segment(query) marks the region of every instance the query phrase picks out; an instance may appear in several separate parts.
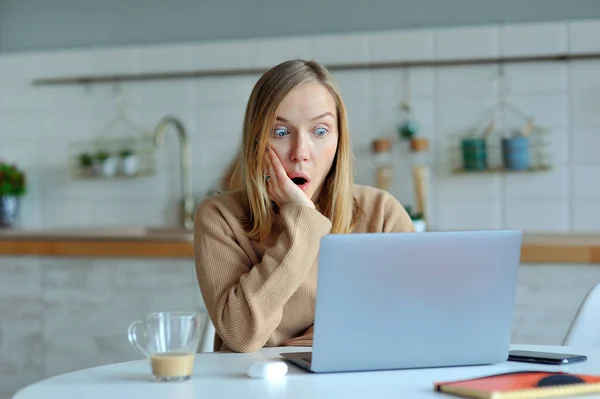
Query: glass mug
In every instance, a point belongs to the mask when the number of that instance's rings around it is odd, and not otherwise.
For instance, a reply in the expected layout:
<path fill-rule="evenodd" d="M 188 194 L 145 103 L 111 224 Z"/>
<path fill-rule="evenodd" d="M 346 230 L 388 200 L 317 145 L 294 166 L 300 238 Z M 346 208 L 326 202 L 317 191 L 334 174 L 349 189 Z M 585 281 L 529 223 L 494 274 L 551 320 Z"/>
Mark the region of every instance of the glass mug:
<path fill-rule="evenodd" d="M 145 315 L 142 319 L 131 323 L 128 330 L 128 337 L 133 348 L 149 359 L 151 365 L 152 373 L 157 381 L 182 381 L 190 379 L 193 371 L 194 358 L 198 348 L 201 336 L 200 315 L 196 313 L 174 312 L 158 312 Z"/>

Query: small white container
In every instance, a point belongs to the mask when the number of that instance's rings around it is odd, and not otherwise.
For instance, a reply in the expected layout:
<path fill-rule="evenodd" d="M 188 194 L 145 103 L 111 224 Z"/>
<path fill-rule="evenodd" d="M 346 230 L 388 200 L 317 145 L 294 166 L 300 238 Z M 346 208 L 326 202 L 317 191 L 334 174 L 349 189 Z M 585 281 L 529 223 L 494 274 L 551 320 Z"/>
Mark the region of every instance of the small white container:
<path fill-rule="evenodd" d="M 113 156 L 112 156 L 103 161 L 99 160 L 94 160 L 94 166 L 95 174 L 99 176 L 107 177 L 111 177 L 115 175 L 117 171 L 117 159 Z"/>
<path fill-rule="evenodd" d="M 128 176 L 132 176 L 136 174 L 138 170 L 138 166 L 139 162 L 137 155 L 128 155 L 120 158 L 120 170 L 122 174 Z"/>
<path fill-rule="evenodd" d="M 425 220 L 421 219 L 416 219 L 412 221 L 416 232 L 425 232 L 426 230 L 426 224 Z"/>

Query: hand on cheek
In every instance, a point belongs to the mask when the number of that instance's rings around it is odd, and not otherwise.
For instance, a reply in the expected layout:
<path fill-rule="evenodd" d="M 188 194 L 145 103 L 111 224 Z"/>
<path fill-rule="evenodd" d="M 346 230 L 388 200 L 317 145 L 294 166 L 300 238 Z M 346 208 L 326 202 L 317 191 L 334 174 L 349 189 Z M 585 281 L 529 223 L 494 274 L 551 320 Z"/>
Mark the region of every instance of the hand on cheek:
<path fill-rule="evenodd" d="M 311 199 L 306 195 L 304 191 L 297 186 L 288 176 L 280 160 L 275 151 L 269 148 L 268 153 L 266 169 L 270 179 L 266 182 L 269 195 L 272 200 L 280 207 L 287 203 L 299 203 L 310 207 L 314 209 L 315 206 Z"/>

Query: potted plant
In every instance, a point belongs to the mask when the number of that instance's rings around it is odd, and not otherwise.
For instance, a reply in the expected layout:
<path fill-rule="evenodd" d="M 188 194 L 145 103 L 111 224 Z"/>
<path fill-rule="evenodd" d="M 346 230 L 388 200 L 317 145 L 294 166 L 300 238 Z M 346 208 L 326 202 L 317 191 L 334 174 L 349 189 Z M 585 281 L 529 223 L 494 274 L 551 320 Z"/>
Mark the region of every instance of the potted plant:
<path fill-rule="evenodd" d="M 404 206 L 405 209 L 412 221 L 416 232 L 425 232 L 426 230 L 426 222 L 424 218 L 423 214 L 417 212 L 413 212 L 412 207 L 407 205 L 408 206 Z"/>
<path fill-rule="evenodd" d="M 96 153 L 94 161 L 94 167 L 96 174 L 101 176 L 110 177 L 115 175 L 117 166 L 117 162 L 116 158 L 112 156 L 109 152 L 101 150 Z"/>
<path fill-rule="evenodd" d="M 138 159 L 133 150 L 129 149 L 124 149 L 119 152 L 120 158 L 120 169 L 121 173 L 127 176 L 131 176 L 136 174 L 138 169 Z"/>
<path fill-rule="evenodd" d="M 26 193 L 26 177 L 24 172 L 15 165 L 0 161 L 0 228 L 13 227 L 17 220 L 19 209 L 19 199 Z"/>
<path fill-rule="evenodd" d="M 80 168 L 84 174 L 85 175 L 91 175 L 93 172 L 93 158 L 91 154 L 84 152 L 79 155 L 79 162 Z"/>

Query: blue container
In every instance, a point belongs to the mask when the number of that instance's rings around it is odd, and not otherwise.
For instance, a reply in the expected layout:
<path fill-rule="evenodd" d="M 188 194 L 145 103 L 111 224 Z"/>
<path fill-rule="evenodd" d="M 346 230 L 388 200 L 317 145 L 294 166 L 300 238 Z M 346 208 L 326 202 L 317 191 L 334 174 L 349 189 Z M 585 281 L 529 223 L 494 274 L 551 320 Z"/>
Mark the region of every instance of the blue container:
<path fill-rule="evenodd" d="M 519 136 L 515 137 L 502 139 L 502 151 L 504 163 L 506 168 L 512 170 L 526 170 L 531 167 L 530 154 L 530 144 L 529 137 L 525 136 Z"/>

